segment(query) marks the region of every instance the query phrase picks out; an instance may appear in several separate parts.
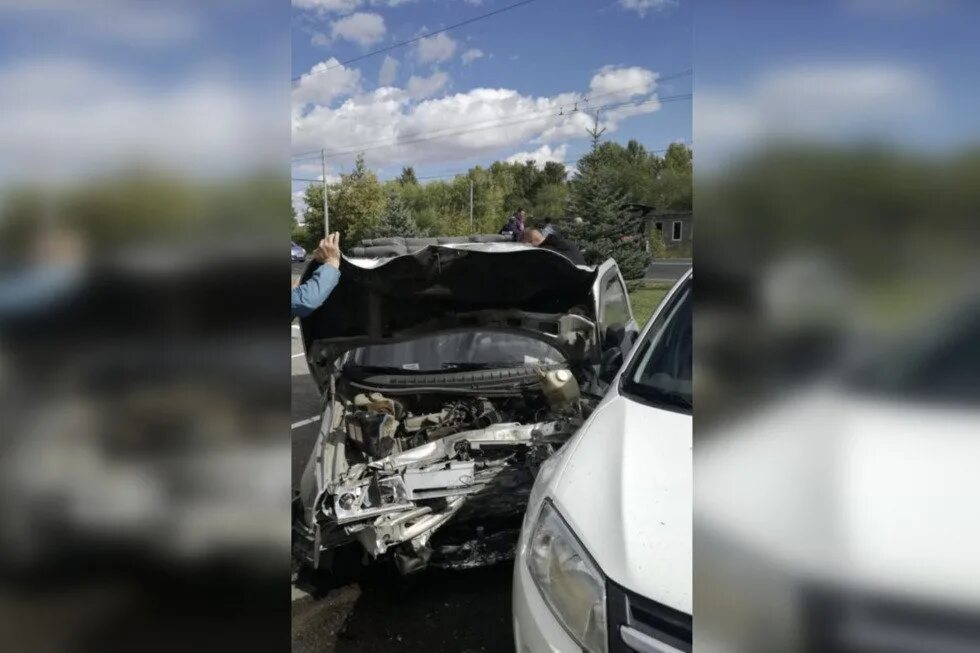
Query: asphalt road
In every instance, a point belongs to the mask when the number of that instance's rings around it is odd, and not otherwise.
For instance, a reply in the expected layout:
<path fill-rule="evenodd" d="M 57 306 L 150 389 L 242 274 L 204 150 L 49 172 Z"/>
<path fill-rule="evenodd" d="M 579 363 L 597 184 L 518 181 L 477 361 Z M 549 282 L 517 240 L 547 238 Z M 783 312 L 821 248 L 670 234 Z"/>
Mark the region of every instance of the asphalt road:
<path fill-rule="evenodd" d="M 648 267 L 645 275 L 645 279 L 669 281 L 676 281 L 682 277 L 692 266 L 692 259 L 665 259 L 652 262 Z"/>
<path fill-rule="evenodd" d="M 425 653 L 495 652 L 514 651 L 510 611 L 511 563 L 502 563 L 488 568 L 465 571 L 426 571 L 406 579 L 383 567 L 352 574 L 353 578 L 340 580 L 326 577 L 313 581 L 306 579 L 292 593 L 292 650 L 296 653 L 346 653 L 391 650 Z M 298 328 L 291 328 L 292 404 L 292 464 L 294 485 L 298 482 L 311 451 L 320 425 L 318 418 L 320 410 L 319 392 L 308 374 Z M 294 279 L 302 269 L 294 264 Z"/>

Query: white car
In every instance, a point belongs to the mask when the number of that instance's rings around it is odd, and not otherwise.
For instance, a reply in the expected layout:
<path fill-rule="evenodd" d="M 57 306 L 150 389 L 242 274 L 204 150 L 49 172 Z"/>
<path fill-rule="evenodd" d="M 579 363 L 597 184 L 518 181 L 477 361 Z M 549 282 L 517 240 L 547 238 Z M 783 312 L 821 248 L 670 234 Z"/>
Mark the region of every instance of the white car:
<path fill-rule="evenodd" d="M 600 402 L 638 331 L 620 272 L 612 258 L 595 267 L 577 265 L 559 253 L 516 243 L 470 243 L 431 245 L 416 252 L 378 259 L 343 258 L 341 280 L 322 307 L 300 322 L 311 374 L 323 393 L 321 429 L 294 497 L 294 548 L 297 571 L 343 568 L 348 553 L 395 565 L 402 574 L 415 573 L 427 567 L 465 569 L 511 559 L 536 469 L 562 445 Z"/>
<path fill-rule="evenodd" d="M 671 652 L 692 650 L 692 297 L 693 275 L 689 271 L 664 299 L 599 406 L 568 443 L 542 466 L 528 502 L 514 567 L 513 618 L 516 648 L 519 653 L 549 651 L 612 651 Z"/>

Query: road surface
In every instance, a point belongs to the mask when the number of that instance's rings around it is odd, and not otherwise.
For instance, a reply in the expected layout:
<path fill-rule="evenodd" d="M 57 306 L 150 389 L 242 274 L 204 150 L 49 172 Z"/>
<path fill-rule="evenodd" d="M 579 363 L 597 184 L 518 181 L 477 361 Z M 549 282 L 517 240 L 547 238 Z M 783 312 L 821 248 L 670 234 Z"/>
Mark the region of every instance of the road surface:
<path fill-rule="evenodd" d="M 651 262 L 646 271 L 645 279 L 665 281 L 676 281 L 682 277 L 692 266 L 692 259 L 662 259 L 660 260 Z"/>

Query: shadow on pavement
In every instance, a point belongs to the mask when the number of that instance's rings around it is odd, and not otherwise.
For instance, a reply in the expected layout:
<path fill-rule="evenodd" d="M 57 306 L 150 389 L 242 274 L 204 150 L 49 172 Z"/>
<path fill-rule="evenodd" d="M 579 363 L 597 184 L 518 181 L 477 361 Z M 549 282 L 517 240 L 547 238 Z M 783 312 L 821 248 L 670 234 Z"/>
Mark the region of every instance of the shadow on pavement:
<path fill-rule="evenodd" d="M 500 652 L 513 650 L 510 598 L 512 563 L 503 563 L 491 567 L 465 571 L 429 570 L 407 578 L 399 577 L 391 568 L 383 567 L 370 569 L 356 582 L 326 590 L 321 598 L 304 598 L 293 603 L 293 652 L 332 651 L 339 653 L 356 653 L 384 650 L 431 652 Z"/>

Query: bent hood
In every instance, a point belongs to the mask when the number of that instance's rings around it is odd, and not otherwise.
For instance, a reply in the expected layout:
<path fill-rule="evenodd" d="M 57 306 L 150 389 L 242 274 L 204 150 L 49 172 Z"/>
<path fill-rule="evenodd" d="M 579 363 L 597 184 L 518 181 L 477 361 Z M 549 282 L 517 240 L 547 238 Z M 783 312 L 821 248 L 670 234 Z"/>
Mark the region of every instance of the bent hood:
<path fill-rule="evenodd" d="M 343 258 L 339 283 L 325 303 L 300 323 L 312 375 L 322 387 L 336 359 L 350 350 L 364 345 L 397 342 L 432 334 L 476 327 L 518 331 L 544 341 L 560 350 L 571 363 L 595 359 L 597 347 L 592 289 L 597 269 L 576 265 L 560 254 L 547 250 L 512 244 L 478 244 L 469 246 L 431 246 L 414 253 L 381 260 Z M 302 274 L 305 282 L 317 264 L 313 261 Z"/>

